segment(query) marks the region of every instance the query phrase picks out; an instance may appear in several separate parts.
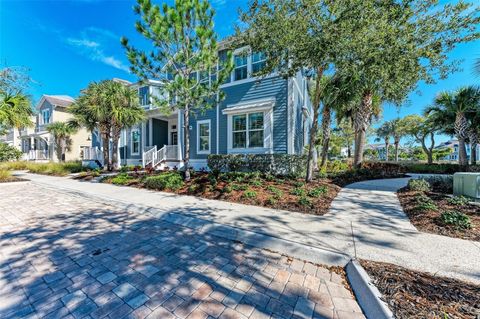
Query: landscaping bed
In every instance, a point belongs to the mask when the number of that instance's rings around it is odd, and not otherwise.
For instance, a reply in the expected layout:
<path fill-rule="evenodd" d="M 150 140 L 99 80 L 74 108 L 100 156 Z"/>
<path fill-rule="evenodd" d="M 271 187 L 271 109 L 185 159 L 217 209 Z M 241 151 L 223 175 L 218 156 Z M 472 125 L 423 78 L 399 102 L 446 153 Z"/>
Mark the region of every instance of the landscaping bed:
<path fill-rule="evenodd" d="M 0 163 L 0 170 L 27 170 L 31 173 L 41 174 L 46 175 L 61 176 L 65 176 L 69 174 L 76 173 L 88 170 L 88 168 L 82 167 L 82 163 L 79 161 L 73 161 L 60 163 L 54 162 L 39 163 L 35 162 L 21 161 L 14 162 L 6 162 Z"/>
<path fill-rule="evenodd" d="M 125 172 L 117 175 L 103 178 L 102 182 L 164 191 L 182 195 L 191 195 L 209 199 L 222 200 L 230 202 L 287 210 L 318 215 L 322 215 L 327 212 L 331 202 L 336 196 L 341 188 L 327 179 L 316 180 L 307 184 L 302 179 L 278 177 L 272 175 L 257 173 L 247 173 L 239 172 L 214 174 L 205 172 L 192 172 L 191 181 L 184 182 L 180 172 L 173 171 L 144 173 L 140 172 Z"/>
<path fill-rule="evenodd" d="M 361 260 L 361 264 L 366 270 L 373 282 L 382 294 L 389 307 L 397 319 L 426 318 L 437 318 L 448 319 L 452 318 L 467 319 L 476 319 L 480 314 L 480 286 L 458 280 L 442 277 L 432 275 L 428 273 L 415 271 L 391 264 L 385 263 Z"/>
<path fill-rule="evenodd" d="M 11 175 L 10 171 L 0 169 L 0 183 L 18 182 L 23 181 L 28 181 L 25 179 L 16 177 Z"/>
<path fill-rule="evenodd" d="M 443 183 L 433 180 L 423 189 L 418 189 L 410 185 L 399 190 L 397 194 L 400 202 L 404 211 L 414 226 L 421 231 L 452 237 L 470 240 L 480 241 L 480 206 L 468 203 L 468 199 L 464 197 L 448 196 L 450 192 L 450 187 L 449 182 Z"/>

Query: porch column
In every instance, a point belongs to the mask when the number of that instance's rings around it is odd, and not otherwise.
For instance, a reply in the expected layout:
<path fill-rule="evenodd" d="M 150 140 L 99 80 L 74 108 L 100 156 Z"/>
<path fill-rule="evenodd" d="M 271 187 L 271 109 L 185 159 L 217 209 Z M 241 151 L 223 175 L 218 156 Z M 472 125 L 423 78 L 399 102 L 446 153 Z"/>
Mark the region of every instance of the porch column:
<path fill-rule="evenodd" d="M 146 143 L 146 122 L 143 122 L 141 128 L 142 135 L 140 136 L 142 137 L 141 140 L 142 149 L 141 152 L 143 153 L 145 151 Z"/>
<path fill-rule="evenodd" d="M 178 161 L 183 159 L 184 140 L 184 129 L 183 116 L 183 112 L 180 110 L 178 110 L 177 117 L 177 141 L 178 139 L 177 147 L 178 151 L 176 152 L 178 153 L 177 157 Z"/>
<path fill-rule="evenodd" d="M 149 145 L 152 146 L 153 146 L 153 118 L 149 118 Z"/>

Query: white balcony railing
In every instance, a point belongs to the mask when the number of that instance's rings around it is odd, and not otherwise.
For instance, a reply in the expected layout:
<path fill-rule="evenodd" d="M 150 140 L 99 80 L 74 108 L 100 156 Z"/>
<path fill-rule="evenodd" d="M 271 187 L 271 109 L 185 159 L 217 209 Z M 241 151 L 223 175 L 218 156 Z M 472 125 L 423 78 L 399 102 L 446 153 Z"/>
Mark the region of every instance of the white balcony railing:
<path fill-rule="evenodd" d="M 49 160 L 49 154 L 48 150 L 31 150 L 25 153 L 24 154 L 23 159 L 31 161 L 32 160 Z"/>
<path fill-rule="evenodd" d="M 92 160 L 100 162 L 103 166 L 103 154 L 100 148 L 96 147 L 83 147 L 83 160 Z"/>

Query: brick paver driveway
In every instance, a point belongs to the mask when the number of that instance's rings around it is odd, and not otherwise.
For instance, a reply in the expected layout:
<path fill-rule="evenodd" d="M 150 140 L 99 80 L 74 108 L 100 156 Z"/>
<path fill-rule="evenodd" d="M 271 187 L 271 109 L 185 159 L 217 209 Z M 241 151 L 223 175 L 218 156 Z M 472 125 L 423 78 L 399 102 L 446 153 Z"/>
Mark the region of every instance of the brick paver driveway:
<path fill-rule="evenodd" d="M 364 318 L 358 305 L 338 274 L 322 267 L 198 232 L 161 221 L 146 213 L 135 212 L 125 207 L 114 206 L 42 188 L 29 183 L 0 184 L 0 318 L 42 317 L 49 318 L 124 318 L 325 318 Z"/>

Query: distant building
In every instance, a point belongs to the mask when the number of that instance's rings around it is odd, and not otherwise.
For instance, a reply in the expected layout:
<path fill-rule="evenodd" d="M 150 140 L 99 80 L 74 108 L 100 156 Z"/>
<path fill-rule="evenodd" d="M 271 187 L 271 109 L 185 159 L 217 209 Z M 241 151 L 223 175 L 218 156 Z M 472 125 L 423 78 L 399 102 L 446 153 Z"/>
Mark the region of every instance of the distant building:
<path fill-rule="evenodd" d="M 458 161 L 459 155 L 459 143 L 457 139 L 451 139 L 436 146 L 435 149 L 439 149 L 448 148 L 452 150 L 450 154 L 441 159 L 441 160 L 450 161 Z M 467 159 L 470 160 L 471 154 L 471 146 L 468 144 L 466 144 Z M 477 145 L 477 156 L 476 160 L 480 162 L 480 145 Z"/>

